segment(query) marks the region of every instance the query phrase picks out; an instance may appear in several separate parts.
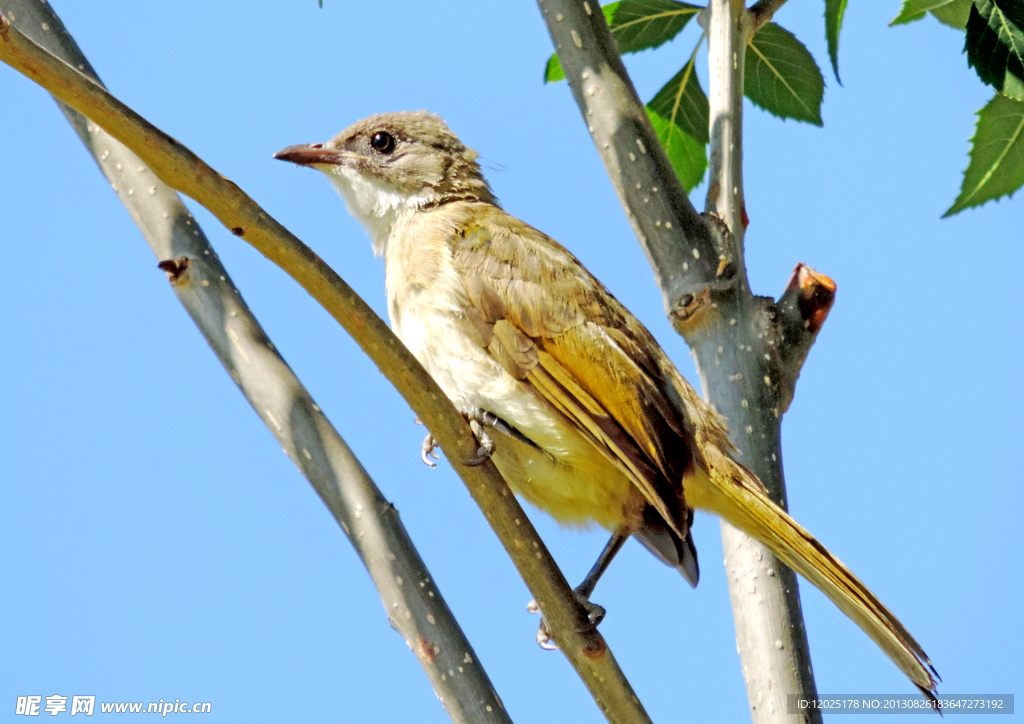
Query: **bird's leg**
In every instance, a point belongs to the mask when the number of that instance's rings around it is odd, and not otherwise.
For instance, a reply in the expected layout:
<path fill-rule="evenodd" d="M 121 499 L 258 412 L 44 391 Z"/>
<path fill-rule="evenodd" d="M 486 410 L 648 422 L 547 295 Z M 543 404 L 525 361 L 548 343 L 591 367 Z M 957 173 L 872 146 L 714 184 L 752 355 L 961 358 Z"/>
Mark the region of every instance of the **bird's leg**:
<path fill-rule="evenodd" d="M 607 569 L 613 559 L 631 534 L 631 531 L 626 531 L 621 527 L 614 532 L 593 566 L 579 586 L 573 590 L 579 600 L 589 602 L 590 597 L 600 578 Z"/>
<path fill-rule="evenodd" d="M 432 456 L 435 460 L 440 458 L 434 450 L 438 447 L 437 443 L 430 432 L 428 432 L 421 446 L 421 460 L 432 469 L 436 469 L 436 463 L 430 460 Z M 413 422 L 418 425 L 423 425 L 423 423 L 417 416 Z"/>
<path fill-rule="evenodd" d="M 493 455 L 495 447 L 493 442 L 484 427 L 497 427 L 500 420 L 493 414 L 484 410 L 479 409 L 466 415 L 468 421 L 473 432 L 480 444 L 475 457 L 464 463 L 468 466 L 476 466 L 481 464 Z"/>
<path fill-rule="evenodd" d="M 587 614 L 590 629 L 596 628 L 605 617 L 606 611 L 602 606 L 592 603 L 589 599 L 597 583 L 608 567 L 615 556 L 633 531 L 623 526 L 614 532 L 595 563 L 579 586 L 573 589 L 573 593 L 579 603 Z M 548 631 L 543 617 L 537 633 L 538 644 L 545 649 L 558 649 Z M 527 608 L 532 613 L 539 613 L 539 607 L 532 600 Z"/>

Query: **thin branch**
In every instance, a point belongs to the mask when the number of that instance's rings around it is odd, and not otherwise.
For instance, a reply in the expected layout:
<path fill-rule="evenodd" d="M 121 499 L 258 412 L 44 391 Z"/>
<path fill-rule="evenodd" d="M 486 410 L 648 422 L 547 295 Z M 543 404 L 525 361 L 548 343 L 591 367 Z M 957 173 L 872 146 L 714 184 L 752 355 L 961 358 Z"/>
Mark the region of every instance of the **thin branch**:
<path fill-rule="evenodd" d="M 749 19 L 741 0 L 711 0 L 706 10 L 708 44 L 710 129 L 709 180 L 705 209 L 724 221 L 730 232 L 733 244 L 729 255 L 737 264 L 740 281 L 739 290 L 749 289 L 743 257 L 743 237 L 747 223 L 743 193 L 742 166 L 742 112 L 744 92 L 743 63 L 749 29 Z"/>
<path fill-rule="evenodd" d="M 755 33 L 761 26 L 770 21 L 781 6 L 785 4 L 786 0 L 759 0 L 749 8 L 752 24 L 751 32 Z"/>
<path fill-rule="evenodd" d="M 379 317 L 333 270 L 235 185 L 172 138 L 143 119 L 93 81 L 32 43 L 0 16 L 0 59 L 93 121 L 134 152 L 164 183 L 198 201 L 225 225 L 289 274 L 340 323 L 371 359 L 432 432 L 494 530 L 544 614 L 548 628 L 610 722 L 648 722 L 648 718 L 600 633 L 587 626 L 588 617 L 492 461 L 473 467 L 464 463 L 473 459 L 478 445 L 467 423 L 424 369 Z"/>
<path fill-rule="evenodd" d="M 393 505 L 388 502 L 271 342 L 251 312 L 200 228 L 177 194 L 153 176 L 137 156 L 67 105 L 57 102 L 160 261 L 176 295 L 254 410 L 322 499 L 350 540 L 376 586 L 390 621 L 418 659 L 452 722 L 512 722 L 482 665 L 415 548 Z M 14 19 L 22 33 L 98 81 L 98 77 L 50 5 L 31 0 L 0 0 L 0 11 Z M 446 676 L 449 670 L 459 670 L 459 676 Z"/>

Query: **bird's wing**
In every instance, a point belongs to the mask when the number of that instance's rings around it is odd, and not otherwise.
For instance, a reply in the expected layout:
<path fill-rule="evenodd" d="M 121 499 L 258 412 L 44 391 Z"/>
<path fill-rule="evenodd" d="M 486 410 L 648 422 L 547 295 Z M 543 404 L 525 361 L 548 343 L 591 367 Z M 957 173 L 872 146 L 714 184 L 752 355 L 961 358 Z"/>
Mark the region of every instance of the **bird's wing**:
<path fill-rule="evenodd" d="M 643 495 L 682 539 L 689 532 L 681 482 L 692 457 L 693 431 L 674 388 L 680 380 L 693 395 L 650 334 L 563 246 L 493 206 L 493 211 L 459 225 L 451 241 L 455 267 L 463 274 L 467 293 L 464 318 L 473 326 L 482 344 L 503 367 L 573 423 L 594 445 L 626 473 Z"/>

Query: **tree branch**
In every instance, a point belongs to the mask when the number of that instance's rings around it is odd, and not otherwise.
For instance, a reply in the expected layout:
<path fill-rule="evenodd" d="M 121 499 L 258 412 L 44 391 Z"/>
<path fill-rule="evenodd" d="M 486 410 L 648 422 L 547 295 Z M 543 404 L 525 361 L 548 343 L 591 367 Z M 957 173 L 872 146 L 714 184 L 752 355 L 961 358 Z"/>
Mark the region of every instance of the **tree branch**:
<path fill-rule="evenodd" d="M 597 0 L 537 0 L 576 101 L 618 197 L 656 275 L 667 313 L 685 317 L 691 315 L 706 296 L 699 291 L 729 284 L 729 270 L 719 274 L 722 242 L 716 226 L 707 224 L 693 206 L 669 162 L 626 71 Z"/>
<path fill-rule="evenodd" d="M 374 582 L 393 628 L 404 638 L 430 680 L 434 690 L 453 722 L 511 722 L 483 667 L 416 550 L 393 505 L 386 500 L 353 453 L 278 352 L 242 298 L 198 224 L 176 193 L 149 172 L 138 156 L 61 101 L 57 102 L 158 258 L 178 298 L 249 403 L 319 495 L 346 534 Z M 49 4 L 23 0 L 0 0 L 0 10 L 17 23 L 18 30 L 99 83 L 95 72 Z M 460 676 L 445 675 L 455 669 Z"/>
<path fill-rule="evenodd" d="M 749 8 L 752 24 L 752 32 L 756 32 L 761 26 L 770 21 L 781 6 L 785 4 L 786 0 L 759 0 Z"/>
<path fill-rule="evenodd" d="M 0 58 L 98 125 L 140 157 L 158 179 L 202 204 L 236 235 L 244 239 L 290 275 L 345 328 L 430 429 L 503 544 L 542 611 L 550 631 L 610 722 L 646 722 L 650 721 L 600 633 L 587 626 L 587 616 L 517 501 L 491 461 L 472 467 L 462 463 L 475 457 L 477 443 L 468 425 L 425 370 L 369 306 L 314 253 L 231 182 L 169 136 L 147 122 L 91 80 L 34 44 L 0 15 Z M 201 267 L 189 268 L 183 277 L 192 282 L 209 281 Z"/>
<path fill-rule="evenodd" d="M 744 92 L 743 66 L 746 43 L 750 30 L 750 20 L 741 0 L 712 0 L 706 8 L 709 72 L 710 149 L 709 158 L 709 185 L 704 209 L 726 223 L 733 242 L 729 257 L 736 262 L 739 284 L 733 292 L 749 291 L 743 254 L 743 237 L 747 223 L 743 193 L 742 168 L 742 112 Z"/>
<path fill-rule="evenodd" d="M 688 202 L 659 146 L 652 150 L 654 134 L 626 72 L 602 13 L 588 2 L 575 0 L 538 0 L 562 65 L 601 158 L 659 282 L 670 320 L 693 350 L 706 399 L 729 420 L 732 439 L 746 464 L 766 485 L 775 501 L 786 508 L 780 441 L 781 418 L 791 399 L 799 369 L 829 309 L 835 286 L 822 298 L 831 282 L 801 265 L 779 305 L 750 293 L 742 243 L 747 222 L 742 186 L 742 118 L 744 53 L 749 36 L 781 6 L 781 0 L 763 0 L 756 5 L 757 17 L 749 15 L 741 0 L 712 0 L 702 17 L 709 43 L 711 134 L 710 182 L 703 221 Z M 786 693 L 813 699 L 815 694 L 795 575 L 762 545 L 723 523 L 723 541 L 738 642 L 754 721 L 777 721 L 786 716 Z M 658 207 L 645 191 L 655 186 L 668 191 Z M 649 151 L 641 157 L 631 155 L 638 139 Z M 667 228 L 664 219 L 686 218 L 686 225 Z M 821 721 L 819 712 L 808 712 L 811 721 Z"/>
<path fill-rule="evenodd" d="M 753 20 L 740 0 L 711 0 L 708 6 L 709 64 L 711 119 L 711 166 L 707 208 L 726 223 L 734 240 L 733 252 L 742 282 L 718 302 L 719 315 L 709 324 L 683 331 L 694 352 L 707 399 L 729 420 L 732 441 L 741 453 L 743 462 L 763 481 L 774 501 L 786 510 L 787 506 L 780 439 L 782 415 L 792 398 L 796 376 L 813 336 L 801 355 L 786 349 L 793 339 L 779 323 L 777 309 L 770 299 L 752 296 L 746 276 L 743 238 L 747 223 L 742 184 L 742 114 L 746 44 L 753 31 Z M 721 525 L 727 574 L 741 660 L 754 724 L 766 724 L 786 719 L 786 694 L 812 700 L 817 696 L 801 609 L 796 575 L 764 545 L 723 521 Z M 805 721 L 821 721 L 819 710 L 805 711 Z"/>
<path fill-rule="evenodd" d="M 781 399 L 780 414 L 787 410 L 794 394 L 796 382 L 804 362 L 834 302 L 837 285 L 832 279 L 815 271 L 801 262 L 797 264 L 777 305 L 777 323 L 783 338 L 779 346 L 781 371 L 783 375 L 780 392 Z"/>

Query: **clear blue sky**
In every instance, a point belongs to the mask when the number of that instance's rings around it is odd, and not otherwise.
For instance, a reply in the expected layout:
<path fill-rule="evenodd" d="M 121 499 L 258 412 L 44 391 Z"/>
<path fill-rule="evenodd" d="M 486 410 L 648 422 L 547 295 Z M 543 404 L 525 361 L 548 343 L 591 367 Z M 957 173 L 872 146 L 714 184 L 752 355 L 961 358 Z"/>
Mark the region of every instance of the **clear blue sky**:
<path fill-rule="evenodd" d="M 47 94 L 18 74 L 0 66 L 0 116 L 5 142 L 0 167 L 4 251 L 0 333 L 0 577 L 0 718 L 11 714 L 18 694 L 95 694 L 101 700 L 212 701 L 215 721 L 447 722 L 415 659 L 391 629 L 368 577 L 333 519 L 245 402 L 176 301 L 139 234 Z M 960 34 L 931 20 L 889 30 L 899 2 L 850 2 L 841 45 L 842 88 L 827 71 L 823 129 L 777 120 L 750 106 L 746 109 L 747 261 L 755 292 L 777 296 L 797 260 L 837 280 L 837 303 L 808 360 L 783 427 L 791 511 L 877 592 L 926 648 L 945 680 L 941 693 L 1021 693 L 1021 358 L 1024 197 L 939 220 L 957 194 L 976 111 L 992 96 L 967 67 Z M 650 327 L 689 379 L 697 382 L 687 348 L 664 321 L 659 295 L 566 86 L 540 83 L 551 43 L 534 3 L 387 2 L 270 2 L 54 2 L 110 90 L 232 179 L 318 252 L 384 315 L 382 263 L 324 178 L 270 159 L 283 145 L 325 140 L 354 120 L 378 111 L 427 108 L 441 114 L 488 162 L 490 180 L 507 209 L 565 243 Z M 537 649 L 526 589 L 448 464 L 430 472 L 418 459 L 422 432 L 411 411 L 325 313 L 287 277 L 192 204 L 215 247 L 275 343 L 397 508 L 516 722 L 600 722 L 599 712 L 562 656 Z M 702 515 L 695 524 L 703 577 L 697 591 L 631 542 L 594 595 L 610 612 L 601 628 L 654 721 L 742 721 L 748 716 L 715 520 Z M 905 677 L 822 594 L 801 585 L 816 679 L 820 693 L 914 693 Z M 581 578 L 604 542 L 604 533 L 563 531 L 541 513 L 531 515 L 571 581 Z M 691 27 L 681 40 L 628 61 L 642 97 L 649 99 L 685 61 L 696 37 Z M 791 2 L 777 16 L 827 67 L 820 2 Z"/>

